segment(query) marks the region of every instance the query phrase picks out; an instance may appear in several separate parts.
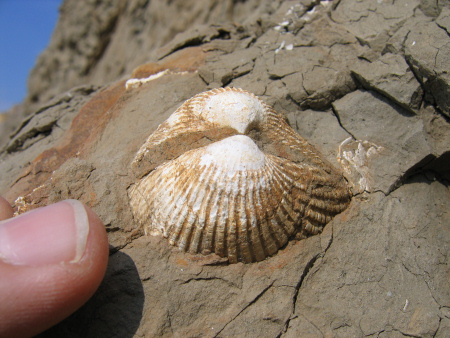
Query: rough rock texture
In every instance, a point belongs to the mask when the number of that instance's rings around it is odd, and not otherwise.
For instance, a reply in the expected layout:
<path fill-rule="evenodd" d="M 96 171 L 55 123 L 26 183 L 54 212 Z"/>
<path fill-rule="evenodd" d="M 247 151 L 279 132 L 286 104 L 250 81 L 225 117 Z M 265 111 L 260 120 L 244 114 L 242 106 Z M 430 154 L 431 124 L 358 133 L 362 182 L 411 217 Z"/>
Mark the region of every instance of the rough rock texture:
<path fill-rule="evenodd" d="M 199 336 L 348 337 L 449 337 L 450 329 L 449 245 L 450 241 L 450 149 L 448 51 L 450 45 L 448 1 L 380 1 L 370 0 L 312 1 L 165 1 L 90 1 L 85 8 L 76 0 L 65 1 L 59 25 L 49 48 L 40 59 L 30 81 L 29 101 L 39 106 L 6 143 L 0 155 L 0 191 L 20 212 L 67 198 L 76 198 L 88 204 L 97 212 L 107 228 L 112 251 L 105 280 L 91 300 L 72 316 L 40 336 L 44 337 L 153 336 L 195 337 Z M 323 153 L 346 177 L 354 197 L 348 209 L 334 218 L 319 235 L 289 244 L 275 256 L 255 264 L 232 264 L 215 256 L 193 256 L 180 252 L 158 237 L 141 236 L 129 209 L 126 191 L 135 179 L 128 166 L 148 135 L 189 97 L 208 89 L 226 85 L 240 87 L 256 94 L 289 119 L 291 126 Z M 125 87 L 126 78 L 142 78 L 137 80 Z M 95 20 L 85 19 L 97 7 Z"/>
<path fill-rule="evenodd" d="M 175 36 L 191 27 L 197 28 L 197 33 L 183 42 L 192 45 L 201 43 L 204 38 L 214 38 L 222 34 L 218 30 L 211 36 L 199 34 L 202 30 L 202 25 L 221 24 L 229 22 L 255 21 L 259 13 L 264 11 L 266 6 L 277 6 L 278 1 L 273 1 L 254 0 L 235 3 L 231 0 L 198 1 L 194 0 L 181 1 L 119 0 L 108 0 L 102 1 L 90 0 L 88 1 L 65 1 L 60 9 L 60 17 L 48 48 L 43 52 L 29 78 L 29 91 L 26 102 L 30 104 L 36 103 L 41 104 L 53 96 L 71 88 L 85 83 L 102 85 L 127 75 L 137 66 L 147 61 L 161 56 L 158 48 L 168 44 Z"/>
<path fill-rule="evenodd" d="M 405 60 L 401 55 L 386 53 L 374 62 L 356 65 L 352 72 L 355 77 L 363 86 L 369 90 L 377 91 L 382 95 L 390 98 L 405 108 L 415 112 L 420 108 L 423 92 L 419 82 L 417 81 Z"/>

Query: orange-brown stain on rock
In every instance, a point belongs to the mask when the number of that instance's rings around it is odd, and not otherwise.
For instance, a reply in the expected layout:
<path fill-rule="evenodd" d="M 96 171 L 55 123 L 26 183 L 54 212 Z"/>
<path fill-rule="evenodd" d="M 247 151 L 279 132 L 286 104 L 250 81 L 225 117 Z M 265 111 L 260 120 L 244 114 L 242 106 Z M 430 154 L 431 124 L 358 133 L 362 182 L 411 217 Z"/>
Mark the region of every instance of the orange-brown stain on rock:
<path fill-rule="evenodd" d="M 145 78 L 165 70 L 170 70 L 176 72 L 185 72 L 183 71 L 191 72 L 196 71 L 200 66 L 204 64 L 207 53 L 200 47 L 188 47 L 190 48 L 185 48 L 172 54 L 158 62 L 153 62 L 141 65 L 134 70 L 131 77 L 140 79 Z"/>
<path fill-rule="evenodd" d="M 24 196 L 31 193 L 35 188 L 42 185 L 46 186 L 45 182 L 51 177 L 52 173 L 70 158 L 77 157 L 82 157 L 88 152 L 93 141 L 96 140 L 103 130 L 109 117 L 107 114 L 108 110 L 113 106 L 125 90 L 124 81 L 120 81 L 96 94 L 93 98 L 84 105 L 72 122 L 71 126 L 66 134 L 56 146 L 45 151 L 38 155 L 22 173 L 6 194 L 6 198 L 11 202 L 15 200 L 18 196 Z M 30 209 L 46 205 L 44 203 L 34 204 Z"/>
<path fill-rule="evenodd" d="M 179 257 L 176 260 L 176 265 L 186 267 L 188 266 L 188 264 L 187 260 Z"/>
<path fill-rule="evenodd" d="M 47 200 L 43 196 L 50 185 L 45 183 L 51 178 L 53 172 L 69 159 L 75 157 L 83 158 L 89 153 L 92 144 L 99 138 L 112 116 L 108 113 L 125 91 L 125 80 L 116 83 L 102 90 L 84 105 L 73 121 L 70 128 L 57 145 L 43 152 L 34 159 L 22 172 L 5 195 L 6 199 L 12 204 L 19 196 L 23 196 L 22 201 L 28 203 L 29 209 L 25 207 L 22 211 L 46 205 Z M 174 53 L 159 62 L 145 64 L 137 68 L 133 73 L 132 77 L 146 77 L 167 69 L 178 72 L 191 71 L 196 71 L 200 65 L 204 64 L 206 53 L 199 47 L 189 47 Z M 95 194 L 90 193 L 89 201 L 94 202 Z M 37 195 L 36 187 L 42 187 Z M 38 197 L 38 201 L 33 200 Z"/>
<path fill-rule="evenodd" d="M 336 219 L 340 221 L 337 222 L 344 224 L 352 219 L 353 219 L 359 215 L 359 209 L 354 203 L 350 203 L 348 208 L 343 212 L 335 216 Z"/>

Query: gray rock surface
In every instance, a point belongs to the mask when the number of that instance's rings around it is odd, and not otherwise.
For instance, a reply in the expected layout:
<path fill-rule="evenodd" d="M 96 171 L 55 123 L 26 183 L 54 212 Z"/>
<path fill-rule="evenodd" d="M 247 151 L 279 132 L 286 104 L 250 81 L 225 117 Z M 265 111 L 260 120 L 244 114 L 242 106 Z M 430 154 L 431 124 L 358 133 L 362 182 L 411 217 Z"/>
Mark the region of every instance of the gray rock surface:
<path fill-rule="evenodd" d="M 61 92 L 85 83 L 101 85 L 117 79 L 130 73 L 135 67 L 161 55 L 157 50 L 172 41 L 175 36 L 193 27 L 194 32 L 201 25 L 253 21 L 262 13 L 269 11 L 281 1 L 255 0 L 235 3 L 231 0 L 222 1 L 218 0 L 206 1 L 187 0 L 189 1 L 110 0 L 102 1 L 90 0 L 81 2 L 77 1 L 65 1 L 60 9 L 60 17 L 49 45 L 39 58 L 30 76 L 28 85 L 29 90 L 26 102 L 34 107 L 45 102 Z M 198 32 L 188 44 L 199 44 L 202 40 Z"/>
<path fill-rule="evenodd" d="M 352 73 L 361 84 L 365 88 L 374 90 L 389 98 L 403 107 L 414 112 L 420 108 L 422 101 L 423 92 L 421 87 L 405 60 L 401 55 L 396 55 L 387 53 L 374 62 L 365 64 L 359 64 L 352 69 Z"/>
<path fill-rule="evenodd" d="M 303 283 L 297 298 L 296 313 L 299 319 L 288 325 L 303 327 L 310 323 L 315 329 L 314 334 L 329 336 L 368 336 L 372 335 L 389 336 L 415 336 L 419 337 L 434 336 L 439 328 L 441 320 L 441 301 L 449 298 L 449 288 L 439 276 L 448 276 L 448 267 L 441 263 L 449 244 L 449 212 L 445 204 L 439 199 L 444 195 L 448 195 L 448 188 L 435 181 L 431 182 L 423 176 L 416 176 L 387 197 L 381 193 L 375 193 L 360 199 L 356 199 L 347 214 L 353 216 L 347 222 L 333 225 L 333 238 L 330 247 L 316 262 Z M 430 214 L 443 216 L 438 220 L 430 220 Z M 347 247 L 347 253 L 343 257 L 341 249 Z"/>
<path fill-rule="evenodd" d="M 355 91 L 334 102 L 333 107 L 340 120 L 342 127 L 352 135 L 353 139 L 359 142 L 369 141 L 372 145 L 367 150 L 367 162 L 361 165 L 356 160 L 349 156 L 347 160 L 352 170 L 368 169 L 362 178 L 366 186 L 360 190 L 376 191 L 380 190 L 387 194 L 395 188 L 401 178 L 411 167 L 420 162 L 433 151 L 427 143 L 423 120 L 411 114 L 407 111 L 388 102 L 380 96 L 372 92 Z M 360 191 L 357 187 L 355 193 Z"/>
<path fill-rule="evenodd" d="M 77 198 L 92 207 L 106 225 L 111 249 L 109 265 L 104 281 L 92 299 L 66 320 L 39 336 L 43 337 L 156 336 L 193 337 L 201 336 L 340 337 L 447 337 L 450 333 L 449 245 L 450 241 L 450 128 L 448 113 L 448 10 L 445 1 L 263 1 L 231 2 L 114 1 L 88 2 L 85 7 L 74 0 L 64 2 L 61 18 L 51 44 L 40 59 L 29 83 L 35 81 L 29 93 L 37 105 L 54 96 L 23 123 L 0 152 L 0 192 L 21 211 L 67 198 Z M 135 179 L 128 166 L 144 140 L 185 100 L 202 91 L 227 84 L 252 91 L 287 117 L 292 127 L 345 174 L 354 197 L 348 209 L 335 217 L 319 235 L 290 243 L 275 256 L 255 264 L 231 264 L 216 256 L 192 256 L 179 251 L 160 237 L 141 236 L 129 209 L 126 190 Z M 126 90 L 123 78 L 138 77 L 145 78 L 165 70 L 164 75 Z M 85 18 L 93 9 L 99 16 L 94 22 Z M 168 31 L 155 33 L 165 25 Z M 89 85 L 69 89 L 84 82 Z"/>
<path fill-rule="evenodd" d="M 414 27 L 409 34 L 405 42 L 405 56 L 416 76 L 423 84 L 424 90 L 429 97 L 428 100 L 433 101 L 440 110 L 448 116 L 450 116 L 450 104 L 449 100 L 450 94 L 450 75 L 448 70 L 450 65 L 450 44 L 448 32 L 435 22 L 421 22 Z"/>

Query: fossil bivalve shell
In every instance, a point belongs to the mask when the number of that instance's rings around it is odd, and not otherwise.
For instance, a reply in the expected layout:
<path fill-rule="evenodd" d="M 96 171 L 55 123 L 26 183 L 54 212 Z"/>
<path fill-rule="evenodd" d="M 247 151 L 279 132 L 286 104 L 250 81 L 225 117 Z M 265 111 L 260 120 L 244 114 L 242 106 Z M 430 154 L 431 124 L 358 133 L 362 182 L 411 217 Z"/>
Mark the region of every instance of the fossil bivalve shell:
<path fill-rule="evenodd" d="M 241 89 L 223 88 L 202 93 L 187 101 L 152 134 L 137 153 L 132 165 L 138 180 L 128 191 L 131 207 L 135 218 L 148 234 L 154 235 L 162 233 L 171 244 L 189 252 L 207 254 L 213 252 L 233 263 L 238 261 L 249 262 L 259 261 L 274 254 L 294 236 L 303 237 L 319 233 L 327 222 L 349 204 L 349 194 L 344 179 L 330 164 L 320 158 L 315 149 L 293 131 L 281 116 L 252 94 Z"/>

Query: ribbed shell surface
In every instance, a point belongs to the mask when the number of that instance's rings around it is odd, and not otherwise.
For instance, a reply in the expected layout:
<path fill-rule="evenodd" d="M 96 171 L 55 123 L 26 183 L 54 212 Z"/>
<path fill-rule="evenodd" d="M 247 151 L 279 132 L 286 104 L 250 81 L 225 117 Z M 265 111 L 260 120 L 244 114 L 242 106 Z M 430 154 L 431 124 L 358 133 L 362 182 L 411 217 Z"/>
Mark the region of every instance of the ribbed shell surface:
<path fill-rule="evenodd" d="M 138 203 L 134 209 L 144 212 L 136 214 L 137 218 L 152 225 L 147 231 L 160 230 L 170 243 L 192 253 L 215 253 L 221 256 L 228 256 L 231 263 L 240 260 L 249 262 L 262 260 L 269 255 L 273 255 L 296 232 L 304 207 L 292 200 L 291 192 L 294 187 L 301 188 L 298 178 L 302 172 L 301 167 L 271 155 L 264 155 L 264 165 L 257 169 L 237 170 L 219 166 L 220 161 L 215 161 L 202 165 L 202 158 L 205 154 L 205 148 L 199 148 L 182 155 L 177 159 L 158 168 L 130 190 L 130 198 Z"/>
<path fill-rule="evenodd" d="M 344 179 L 312 147 L 289 127 L 282 117 L 252 94 L 240 89 L 224 88 L 202 93 L 187 101 L 165 122 L 152 134 L 136 155 L 133 165 L 137 171 L 147 173 L 139 168 L 147 157 L 148 162 L 154 161 L 148 173 L 129 188 L 128 193 L 134 217 L 144 227 L 145 233 L 153 235 L 162 233 L 171 244 L 191 253 L 213 253 L 228 258 L 230 263 L 259 261 L 274 254 L 294 236 L 302 238 L 319 233 L 332 217 L 346 208 L 349 202 L 349 195 Z M 264 140 L 263 147 L 250 137 L 254 128 L 260 133 L 259 140 Z M 171 154 L 161 158 L 164 149 L 169 149 Z M 210 144 L 204 145 L 199 140 L 207 139 Z M 216 134 L 216 130 L 227 131 Z"/>

